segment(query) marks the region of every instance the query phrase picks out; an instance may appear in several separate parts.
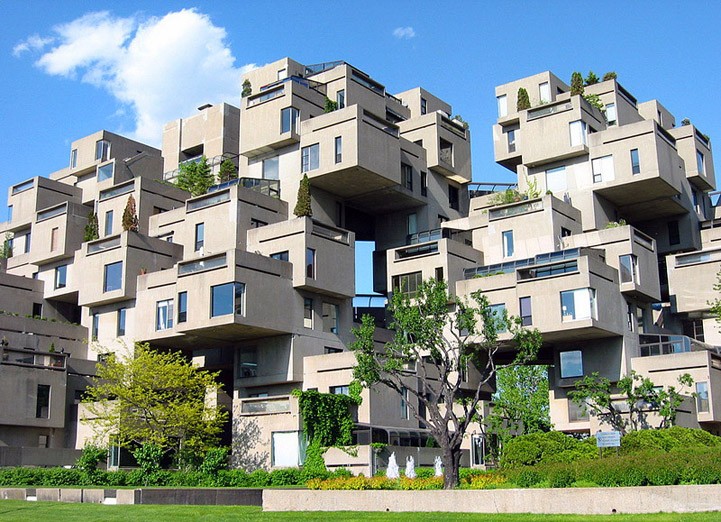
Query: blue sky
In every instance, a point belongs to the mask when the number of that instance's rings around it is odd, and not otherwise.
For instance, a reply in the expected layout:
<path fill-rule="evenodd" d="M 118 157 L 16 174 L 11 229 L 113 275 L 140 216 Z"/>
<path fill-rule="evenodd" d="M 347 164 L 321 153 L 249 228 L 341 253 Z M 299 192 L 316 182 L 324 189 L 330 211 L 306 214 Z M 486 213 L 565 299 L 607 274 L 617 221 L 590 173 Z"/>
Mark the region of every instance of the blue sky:
<path fill-rule="evenodd" d="M 713 138 L 721 135 L 721 106 L 719 102 L 721 5 L 715 2 L 641 1 L 627 2 L 461 2 L 315 1 L 231 2 L 127 1 L 119 2 L 0 0 L 0 69 L 0 139 L 7 159 L 0 164 L 0 193 L 4 199 L 9 186 L 32 176 L 49 174 L 68 165 L 70 142 L 102 128 L 159 143 L 162 121 L 191 114 L 200 103 L 223 101 L 238 105 L 237 78 L 245 65 L 269 63 L 286 55 L 307 64 L 343 59 L 370 74 L 394 93 L 420 85 L 449 102 L 471 124 L 474 181 L 516 181 L 512 175 L 493 163 L 491 128 L 496 116 L 494 86 L 549 69 L 567 82 L 572 71 L 617 72 L 619 81 L 641 101 L 658 98 L 680 121 L 684 116 Z M 0 221 L 5 220 L 4 201 L 0 209 Z"/>

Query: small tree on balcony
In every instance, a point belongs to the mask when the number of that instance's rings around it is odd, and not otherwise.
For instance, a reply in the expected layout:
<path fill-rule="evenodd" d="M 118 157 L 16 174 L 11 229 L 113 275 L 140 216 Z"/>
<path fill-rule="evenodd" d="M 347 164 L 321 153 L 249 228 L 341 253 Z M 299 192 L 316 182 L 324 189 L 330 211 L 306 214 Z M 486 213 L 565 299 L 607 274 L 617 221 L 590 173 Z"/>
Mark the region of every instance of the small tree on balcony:
<path fill-rule="evenodd" d="M 84 242 L 93 241 L 99 238 L 99 227 L 97 215 L 95 212 L 91 211 L 88 215 L 88 221 L 85 227 L 84 232 Z"/>
<path fill-rule="evenodd" d="M 334 111 L 338 109 L 338 105 L 337 102 L 332 100 L 327 97 L 325 99 L 324 113 L 329 113 Z"/>
<path fill-rule="evenodd" d="M 531 105 L 528 93 L 526 89 L 520 86 L 517 93 L 517 109 L 518 111 L 530 109 Z"/>
<path fill-rule="evenodd" d="M 138 232 L 139 228 L 139 220 L 137 214 L 136 204 L 134 196 L 130 194 L 127 201 L 126 206 L 123 213 L 122 220 L 122 226 L 124 231 Z"/>
<path fill-rule="evenodd" d="M 198 163 L 194 162 L 186 163 L 180 166 L 179 173 L 176 182 L 176 186 L 191 193 L 192 196 L 197 196 L 205 194 L 214 183 L 214 177 L 204 155 Z"/>
<path fill-rule="evenodd" d="M 233 161 L 229 159 L 225 159 L 220 165 L 219 174 L 219 183 L 227 182 L 238 177 L 238 171 Z"/>
<path fill-rule="evenodd" d="M 582 95 L 584 91 L 583 78 L 580 72 L 573 72 L 571 78 L 571 88 L 570 93 L 572 96 L 577 95 Z"/>
<path fill-rule="evenodd" d="M 252 93 L 252 87 L 251 82 L 247 79 L 246 79 L 242 82 L 242 86 L 241 97 L 244 98 L 250 96 Z"/>
<path fill-rule="evenodd" d="M 2 246 L 0 250 L 0 259 L 7 259 L 12 257 L 13 255 L 12 240 L 13 238 L 11 233 L 7 232 L 5 235 Z"/>
<path fill-rule="evenodd" d="M 599 83 L 599 79 L 597 75 L 592 71 L 589 71 L 589 72 L 585 80 L 585 85 L 588 86 L 593 85 Z"/>
<path fill-rule="evenodd" d="M 604 81 L 613 80 L 617 79 L 617 75 L 616 72 L 612 71 L 611 71 L 604 73 L 602 80 Z"/>
<path fill-rule="evenodd" d="M 306 173 L 304 175 L 299 186 L 296 205 L 294 209 L 294 215 L 298 217 L 312 217 L 311 197 L 310 190 L 310 183 Z"/>

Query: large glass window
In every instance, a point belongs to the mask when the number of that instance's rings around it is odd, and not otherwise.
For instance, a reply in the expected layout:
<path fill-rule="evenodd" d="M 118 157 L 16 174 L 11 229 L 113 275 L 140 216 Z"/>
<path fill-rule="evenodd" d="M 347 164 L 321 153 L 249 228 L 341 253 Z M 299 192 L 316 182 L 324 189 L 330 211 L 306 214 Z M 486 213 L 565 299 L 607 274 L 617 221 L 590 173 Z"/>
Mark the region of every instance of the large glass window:
<path fill-rule="evenodd" d="M 579 120 L 577 121 L 569 122 L 570 136 L 570 142 L 571 146 L 586 145 L 587 126 L 586 122 Z"/>
<path fill-rule="evenodd" d="M 195 226 L 195 235 L 194 250 L 197 251 L 204 247 L 204 223 L 197 223 Z"/>
<path fill-rule="evenodd" d="M 512 257 L 514 254 L 514 245 L 513 230 L 507 231 L 502 232 L 502 236 L 503 256 L 506 257 Z"/>
<path fill-rule="evenodd" d="M 178 293 L 178 310 L 177 323 L 183 323 L 187 321 L 188 305 L 188 299 L 187 292 L 183 291 Z"/>
<path fill-rule="evenodd" d="M 574 290 L 561 292 L 561 300 L 562 320 L 566 321 L 596 318 L 596 294 L 595 289 L 589 288 L 582 288 Z"/>
<path fill-rule="evenodd" d="M 97 170 L 97 181 L 100 182 L 113 178 L 114 163 L 108 163 L 98 167 Z"/>
<path fill-rule="evenodd" d="M 127 308 L 120 308 L 117 313 L 117 328 L 116 335 L 119 337 L 125 335 L 126 331 L 126 316 Z"/>
<path fill-rule="evenodd" d="M 337 108 L 341 109 L 345 107 L 345 90 L 344 89 L 337 91 L 336 98 Z"/>
<path fill-rule="evenodd" d="M 281 114 L 281 133 L 286 133 L 292 131 L 297 133 L 297 123 L 299 115 L 299 110 L 293 107 L 290 107 L 282 109 Z"/>
<path fill-rule="evenodd" d="M 114 214 L 113 210 L 110 210 L 105 213 L 104 236 L 108 236 L 112 235 L 113 225 L 113 218 Z"/>
<path fill-rule="evenodd" d="M 342 138 L 342 136 L 335 137 L 334 143 L 335 155 L 335 163 L 341 163 L 342 161 Z"/>
<path fill-rule="evenodd" d="M 631 253 L 627 255 L 623 255 L 619 257 L 619 263 L 620 283 L 632 283 L 636 282 L 638 278 L 637 269 L 637 257 Z"/>
<path fill-rule="evenodd" d="M 506 314 L 506 307 L 504 303 L 491 305 L 490 304 L 489 309 L 494 320 L 496 325 L 497 332 L 502 333 L 507 331 L 507 327 L 505 318 Z"/>
<path fill-rule="evenodd" d="M 243 301 L 245 286 L 243 283 L 234 282 L 236 283 L 228 283 L 211 287 L 211 317 L 215 317 L 224 315 L 235 314 L 241 315 L 243 311 Z"/>
<path fill-rule="evenodd" d="M 422 281 L 422 272 L 419 271 L 411 273 L 395 276 L 392 279 L 392 283 L 393 291 L 404 294 L 411 298 L 416 296 L 418 288 Z"/>
<path fill-rule="evenodd" d="M 698 150 L 696 150 L 697 166 L 697 170 L 699 174 L 703 175 L 705 171 L 704 164 L 704 154 Z"/>
<path fill-rule="evenodd" d="M 613 160 L 613 155 L 608 155 L 603 157 L 597 158 L 592 160 L 593 182 L 596 183 L 605 182 L 614 180 L 615 176 Z"/>
<path fill-rule="evenodd" d="M 106 161 L 110 159 L 110 142 L 104 140 L 100 140 L 96 142 L 95 161 Z"/>
<path fill-rule="evenodd" d="M 331 394 L 344 395 L 350 395 L 349 389 L 349 385 L 341 385 L 339 386 L 330 386 L 329 389 L 329 393 Z"/>
<path fill-rule="evenodd" d="M 555 194 L 561 193 L 567 190 L 567 183 L 565 167 L 557 167 L 546 171 L 546 189 Z"/>
<path fill-rule="evenodd" d="M 497 97 L 498 117 L 502 118 L 508 115 L 507 95 L 502 95 Z"/>
<path fill-rule="evenodd" d="M 315 249 L 307 248 L 306 251 L 306 278 L 316 278 L 316 253 Z"/>
<path fill-rule="evenodd" d="M 551 99 L 551 92 L 549 82 L 544 82 L 539 85 L 539 100 L 541 104 L 550 103 Z"/>
<path fill-rule="evenodd" d="M 422 196 L 427 196 L 428 194 L 428 177 L 427 172 L 421 172 L 420 175 L 420 179 L 421 183 L 420 188 L 420 192 Z"/>
<path fill-rule="evenodd" d="M 238 357 L 239 371 L 239 376 L 242 378 L 256 377 L 258 365 L 257 360 L 257 347 L 243 347 L 240 352 Z"/>
<path fill-rule="evenodd" d="M 272 432 L 271 436 L 272 440 L 271 463 L 272 467 L 297 467 L 302 464 L 301 460 L 300 445 L 300 435 L 296 430 L 291 432 Z"/>
<path fill-rule="evenodd" d="M 73 169 L 77 167 L 77 149 L 72 149 L 71 151 L 70 164 L 70 168 Z"/>
<path fill-rule="evenodd" d="M 270 255 L 271 258 L 283 261 L 289 261 L 289 251 L 284 251 L 278 252 Z"/>
<path fill-rule="evenodd" d="M 304 327 L 313 329 L 313 299 L 309 298 L 304 298 Z"/>
<path fill-rule="evenodd" d="M 421 115 L 427 114 L 427 101 L 425 98 L 421 97 L 420 102 L 420 111 Z"/>
<path fill-rule="evenodd" d="M 160 331 L 170 329 L 173 327 L 173 299 L 169 299 L 156 302 L 156 331 Z"/>
<path fill-rule="evenodd" d="M 338 334 L 339 306 L 331 303 L 323 302 L 323 331 Z"/>
<path fill-rule="evenodd" d="M 450 165 L 454 165 L 453 158 L 453 143 L 441 138 L 439 140 L 439 159 L 444 162 Z"/>
<path fill-rule="evenodd" d="M 100 314 L 96 313 L 95 312 L 92 316 L 91 336 L 91 340 L 96 341 L 98 341 L 97 340 L 99 336 L 99 326 Z"/>
<path fill-rule="evenodd" d="M 516 151 L 516 130 L 509 130 L 507 133 L 507 140 L 508 152 L 511 153 Z"/>
<path fill-rule="evenodd" d="M 50 417 L 50 393 L 51 389 L 50 385 L 39 384 L 37 385 L 36 406 L 36 418 L 46 418 L 46 419 Z"/>
<path fill-rule="evenodd" d="M 459 197 L 459 189 L 454 186 L 449 184 L 448 189 L 449 200 L 449 204 L 450 208 L 455 210 L 459 210 L 460 206 Z"/>
<path fill-rule="evenodd" d="M 559 352 L 560 366 L 560 377 L 563 378 L 583 377 L 582 351 L 578 350 L 574 350 L 572 351 Z"/>
<path fill-rule="evenodd" d="M 401 387 L 401 418 L 406 420 L 409 419 L 408 391 L 407 387 Z"/>
<path fill-rule="evenodd" d="M 676 245 L 680 244 L 680 236 L 679 223 L 676 219 L 671 221 L 667 222 L 668 236 L 670 245 Z"/>
<path fill-rule="evenodd" d="M 523 326 L 528 326 L 532 325 L 532 314 L 531 297 L 521 297 L 519 300 L 520 315 Z"/>
<path fill-rule="evenodd" d="M 401 177 L 403 186 L 409 190 L 413 191 L 413 185 L 412 166 L 401 162 Z"/>
<path fill-rule="evenodd" d="M 119 261 L 104 266 L 104 278 L 103 291 L 108 292 L 121 289 L 122 285 L 122 273 L 123 262 Z"/>
<path fill-rule="evenodd" d="M 610 103 L 605 106 L 606 112 L 605 114 L 608 125 L 612 126 L 617 124 L 617 116 L 616 107 L 615 103 Z"/>
<path fill-rule="evenodd" d="M 417 221 L 417 213 L 412 213 L 407 215 L 407 235 L 415 234 L 418 232 Z"/>
<path fill-rule="evenodd" d="M 319 144 L 314 144 L 314 145 L 303 147 L 301 151 L 301 172 L 306 172 L 314 170 L 319 168 Z"/>
<path fill-rule="evenodd" d="M 279 160 L 278 155 L 270 158 L 263 160 L 262 165 L 263 172 L 262 173 L 264 179 L 279 180 Z"/>
<path fill-rule="evenodd" d="M 708 386 L 708 382 L 696 382 L 695 386 L 696 390 L 696 395 L 697 413 L 704 413 L 709 412 L 709 401 Z"/>
<path fill-rule="evenodd" d="M 51 231 L 51 235 L 50 248 L 51 251 L 55 251 L 58 247 L 59 243 L 59 227 L 53 227 Z"/>
<path fill-rule="evenodd" d="M 630 152 L 631 163 L 632 169 L 632 174 L 637 175 L 635 174 L 640 174 L 640 162 L 638 149 L 632 149 Z"/>

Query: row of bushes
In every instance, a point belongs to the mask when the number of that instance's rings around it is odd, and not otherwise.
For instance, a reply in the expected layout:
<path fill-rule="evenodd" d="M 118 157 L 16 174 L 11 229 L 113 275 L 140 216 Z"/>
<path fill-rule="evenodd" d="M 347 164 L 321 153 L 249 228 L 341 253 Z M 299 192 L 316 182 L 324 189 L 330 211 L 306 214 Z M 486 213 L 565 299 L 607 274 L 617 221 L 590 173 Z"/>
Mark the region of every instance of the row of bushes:
<path fill-rule="evenodd" d="M 76 468 L 0 468 L 0 487 L 21 486 L 55 487 L 74 486 L 130 487 L 151 486 L 180 487 L 258 487 L 281 486 L 303 486 L 310 480 L 316 478 L 324 479 L 329 478 L 347 477 L 351 475 L 349 471 L 341 469 L 331 473 L 310 473 L 306 470 L 298 468 L 278 469 L 271 472 L 263 470 L 256 470 L 250 473 L 240 470 L 221 470 L 213 474 L 196 471 L 174 471 L 162 470 L 147 474 L 141 470 L 125 471 L 94 471 L 89 473 Z"/>
<path fill-rule="evenodd" d="M 551 463 L 567 463 L 586 460 L 599 459 L 599 453 L 595 437 L 577 439 L 559 432 L 548 432 L 518 436 L 508 441 L 503 449 L 500 462 L 502 468 Z M 654 451 L 660 453 L 698 449 L 721 448 L 721 438 L 702 430 L 679 427 L 673 427 L 665 430 L 643 430 L 629 433 L 622 438 L 620 450 L 621 455 L 631 455 L 645 451 Z"/>
<path fill-rule="evenodd" d="M 318 478 L 308 481 L 307 485 L 310 489 L 327 490 L 421 490 L 443 489 L 444 478 L 434 476 L 434 470 L 430 468 L 419 468 L 415 479 L 410 479 L 402 476 L 398 479 L 389 479 L 381 474 L 373 477 L 357 476 L 344 478 L 336 477 L 324 480 Z M 503 486 L 508 481 L 503 474 L 494 472 L 486 472 L 479 470 L 462 469 L 460 475 L 460 487 L 471 489 L 484 489 Z"/>

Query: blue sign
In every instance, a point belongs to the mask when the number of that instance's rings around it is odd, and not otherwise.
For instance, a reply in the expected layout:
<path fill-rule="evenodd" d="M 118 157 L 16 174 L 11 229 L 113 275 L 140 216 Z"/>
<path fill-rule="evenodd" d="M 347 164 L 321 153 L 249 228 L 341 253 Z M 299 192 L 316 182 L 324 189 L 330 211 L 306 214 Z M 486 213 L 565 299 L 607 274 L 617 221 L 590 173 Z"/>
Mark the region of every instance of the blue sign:
<path fill-rule="evenodd" d="M 600 431 L 595 434 L 597 441 L 597 448 L 610 447 L 619 447 L 621 444 L 621 435 L 619 431 L 615 431 L 603 432 Z"/>

